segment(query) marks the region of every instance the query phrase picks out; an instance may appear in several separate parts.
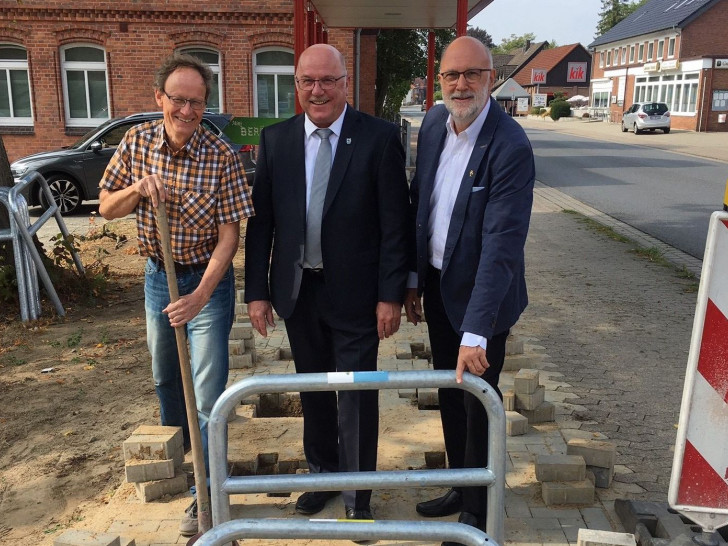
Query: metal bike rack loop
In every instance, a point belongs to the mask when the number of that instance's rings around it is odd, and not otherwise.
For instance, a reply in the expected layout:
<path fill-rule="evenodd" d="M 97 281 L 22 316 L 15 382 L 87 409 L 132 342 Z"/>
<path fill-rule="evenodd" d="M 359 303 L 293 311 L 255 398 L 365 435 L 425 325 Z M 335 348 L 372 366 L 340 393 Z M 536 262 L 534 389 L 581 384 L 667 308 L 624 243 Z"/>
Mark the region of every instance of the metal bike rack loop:
<path fill-rule="evenodd" d="M 0 203 L 8 209 L 10 229 L 0 231 L 0 240 L 12 240 L 20 304 L 22 322 L 39 318 L 40 310 L 37 276 L 41 279 L 48 295 L 54 305 L 59 316 L 65 316 L 65 311 L 55 290 L 32 238 L 47 220 L 54 216 L 63 236 L 67 239 L 70 235 L 44 177 L 36 171 L 29 171 L 12 188 L 0 188 Z M 30 224 L 26 201 L 22 193 L 35 179 L 39 183 L 46 199 L 51 205 L 34 223 Z M 80 257 L 76 251 L 72 249 L 72 256 L 79 273 L 83 276 L 84 270 Z"/>
<path fill-rule="evenodd" d="M 462 383 L 455 383 L 455 371 L 419 371 L 399 372 L 375 371 L 272 375 L 250 377 L 230 386 L 215 403 L 208 424 L 213 528 L 197 540 L 197 546 L 219 546 L 237 537 L 256 538 L 338 538 L 356 540 L 389 538 L 411 540 L 420 539 L 457 541 L 470 546 L 494 545 L 503 544 L 506 453 L 505 415 L 502 403 L 495 390 L 482 379 L 471 374 L 464 374 Z M 291 392 L 402 389 L 408 388 L 459 388 L 475 395 L 487 411 L 489 431 L 487 468 L 350 472 L 313 474 L 246 476 L 227 476 L 228 418 L 240 402 L 253 394 Z M 393 521 L 355 522 L 322 520 L 242 519 L 230 521 L 230 494 L 275 493 L 295 491 L 314 491 L 409 488 L 425 486 L 487 486 L 489 509 L 486 518 L 486 533 L 461 523 L 445 522 Z"/>

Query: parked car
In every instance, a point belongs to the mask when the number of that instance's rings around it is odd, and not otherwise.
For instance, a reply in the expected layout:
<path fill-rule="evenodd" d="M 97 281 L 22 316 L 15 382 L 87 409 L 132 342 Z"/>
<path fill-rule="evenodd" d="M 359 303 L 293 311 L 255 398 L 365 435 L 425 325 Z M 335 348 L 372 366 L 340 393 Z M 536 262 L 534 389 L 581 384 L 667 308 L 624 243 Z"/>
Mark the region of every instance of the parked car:
<path fill-rule="evenodd" d="M 98 199 L 99 184 L 108 163 L 127 130 L 135 125 L 163 117 L 161 111 L 135 114 L 121 118 L 111 118 L 87 133 L 72 145 L 59 150 L 37 153 L 14 161 L 11 165 L 11 170 L 16 181 L 29 170 L 36 170 L 44 176 L 62 215 L 70 215 L 77 211 L 83 201 Z M 248 183 L 252 185 L 255 172 L 255 160 L 253 147 L 234 144 L 221 132 L 231 119 L 233 115 L 204 112 L 202 125 L 222 137 L 241 155 Z M 39 185 L 33 183 L 28 189 L 25 196 L 30 207 L 40 205 L 46 211 L 48 205 Z"/>
<path fill-rule="evenodd" d="M 663 102 L 639 102 L 633 104 L 623 115 L 621 126 L 623 132 L 631 130 L 636 134 L 646 130 L 654 131 L 656 129 L 660 129 L 666 134 L 670 132 L 671 122 L 669 109 L 667 104 Z"/>

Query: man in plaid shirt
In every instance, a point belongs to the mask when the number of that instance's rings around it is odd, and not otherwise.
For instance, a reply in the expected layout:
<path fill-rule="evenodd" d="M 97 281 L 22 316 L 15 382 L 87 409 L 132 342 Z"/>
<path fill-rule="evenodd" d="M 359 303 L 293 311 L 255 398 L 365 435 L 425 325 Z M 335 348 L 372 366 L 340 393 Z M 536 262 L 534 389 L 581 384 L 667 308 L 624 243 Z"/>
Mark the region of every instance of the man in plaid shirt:
<path fill-rule="evenodd" d="M 186 445 L 190 442 L 174 327 L 184 326 L 189 344 L 190 360 L 206 467 L 209 473 L 207 425 L 211 409 L 226 385 L 228 374 L 228 338 L 234 318 L 235 291 L 232 261 L 238 247 L 241 219 L 254 215 L 249 190 L 239 158 L 229 145 L 200 125 L 211 89 L 212 73 L 201 61 L 188 55 L 174 54 L 166 59 L 156 73 L 154 97 L 163 111 L 163 119 L 140 124 L 128 131 L 109 164 L 100 185 L 100 212 L 105 219 L 121 218 L 136 210 L 140 252 L 148 258 L 145 268 L 145 302 L 148 346 L 151 354 L 153 374 L 163 425 L 182 426 Z M 156 225 L 154 207 L 166 206 L 170 227 L 173 257 L 180 298 L 171 305 L 160 237 Z M 197 506 L 192 503 L 180 525 L 180 533 L 190 536 L 197 532 Z"/>

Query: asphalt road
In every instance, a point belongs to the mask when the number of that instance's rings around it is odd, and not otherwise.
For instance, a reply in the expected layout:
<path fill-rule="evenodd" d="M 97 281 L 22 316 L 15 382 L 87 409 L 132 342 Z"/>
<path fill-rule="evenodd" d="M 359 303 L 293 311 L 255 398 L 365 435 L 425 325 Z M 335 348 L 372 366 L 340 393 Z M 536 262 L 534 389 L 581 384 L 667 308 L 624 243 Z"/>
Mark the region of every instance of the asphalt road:
<path fill-rule="evenodd" d="M 725 164 L 709 160 L 645 147 L 586 139 L 558 132 L 528 129 L 527 133 L 534 149 L 537 179 L 597 209 L 693 256 L 702 260 L 710 215 L 722 201 L 725 188 Z M 662 138 L 664 134 L 644 134 L 641 138 Z"/>

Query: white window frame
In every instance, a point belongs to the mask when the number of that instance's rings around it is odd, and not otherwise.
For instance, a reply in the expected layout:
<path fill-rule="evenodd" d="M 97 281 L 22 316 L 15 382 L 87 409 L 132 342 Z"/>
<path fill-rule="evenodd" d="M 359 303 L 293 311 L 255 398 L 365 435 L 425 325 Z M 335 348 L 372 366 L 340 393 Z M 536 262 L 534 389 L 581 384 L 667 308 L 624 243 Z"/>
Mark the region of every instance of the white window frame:
<path fill-rule="evenodd" d="M 660 60 L 664 58 L 665 51 L 664 50 L 665 43 L 664 40 L 659 40 L 658 42 L 657 55 L 656 59 Z"/>
<path fill-rule="evenodd" d="M 30 83 L 29 70 L 27 58 L 27 48 L 14 44 L 0 43 L 0 48 L 8 48 L 24 50 L 26 54 L 26 60 L 4 59 L 0 59 L 0 71 L 5 71 L 7 80 L 9 103 L 11 114 L 9 117 L 5 116 L 0 116 L 0 125 L 9 126 L 33 126 L 33 103 L 32 88 Z M 14 115 L 13 95 L 10 84 L 10 70 L 17 71 L 25 71 L 28 82 L 28 88 L 31 112 L 30 117 L 20 117 Z"/>
<path fill-rule="evenodd" d="M 697 93 L 700 73 L 694 72 L 685 74 L 654 76 L 647 76 L 637 77 L 635 81 L 633 102 L 655 101 L 666 102 L 672 115 L 683 116 L 693 116 L 697 114 Z"/>
<path fill-rule="evenodd" d="M 199 46 L 189 46 L 191 47 L 180 48 L 180 53 L 192 55 L 204 62 L 210 69 L 217 80 L 218 91 L 217 96 L 219 107 L 217 113 L 223 112 L 224 97 L 221 66 L 221 53 L 217 50 L 209 47 Z M 195 55 L 196 52 L 200 52 L 209 54 L 213 54 L 217 56 L 217 63 L 211 64 Z M 216 111 L 214 108 L 211 109 L 208 104 L 207 110 Z"/>
<path fill-rule="evenodd" d="M 639 46 L 638 61 L 642 62 L 643 60 L 644 62 L 644 43 L 640 43 Z"/>
<path fill-rule="evenodd" d="M 93 127 L 110 118 L 110 101 L 108 68 L 105 48 L 95 44 L 83 43 L 73 43 L 61 47 L 60 53 L 61 61 L 61 69 L 65 115 L 65 119 L 67 127 Z M 86 84 L 87 117 L 79 117 L 71 118 L 70 113 L 69 92 L 67 78 L 67 72 L 70 70 L 84 72 Z M 88 73 L 103 71 L 106 90 L 106 117 L 92 117 L 89 112 Z M 82 61 L 65 61 L 65 55 L 66 51 L 78 47 L 98 49 L 103 52 L 104 58 L 104 62 Z"/>
<path fill-rule="evenodd" d="M 634 63 L 635 57 L 635 47 L 633 44 L 631 47 L 630 45 L 629 63 Z"/>
<path fill-rule="evenodd" d="M 650 41 L 649 43 L 648 41 L 647 55 L 647 59 L 648 61 L 652 61 L 654 57 L 654 41 Z"/>
<path fill-rule="evenodd" d="M 669 38 L 668 45 L 668 58 L 673 58 L 675 57 L 675 53 L 676 37 L 671 37 L 673 38 Z"/>
<path fill-rule="evenodd" d="M 258 75 L 272 75 L 276 76 L 274 94 L 278 99 L 278 76 L 285 75 L 291 75 L 295 77 L 295 67 L 293 64 L 289 66 L 279 65 L 257 65 L 257 54 L 271 51 L 279 51 L 287 53 L 294 54 L 293 49 L 282 47 L 264 47 L 253 51 L 253 87 L 254 109 L 254 116 L 258 117 Z M 279 108 L 278 101 L 276 99 L 275 110 L 275 118 L 279 118 Z"/>

